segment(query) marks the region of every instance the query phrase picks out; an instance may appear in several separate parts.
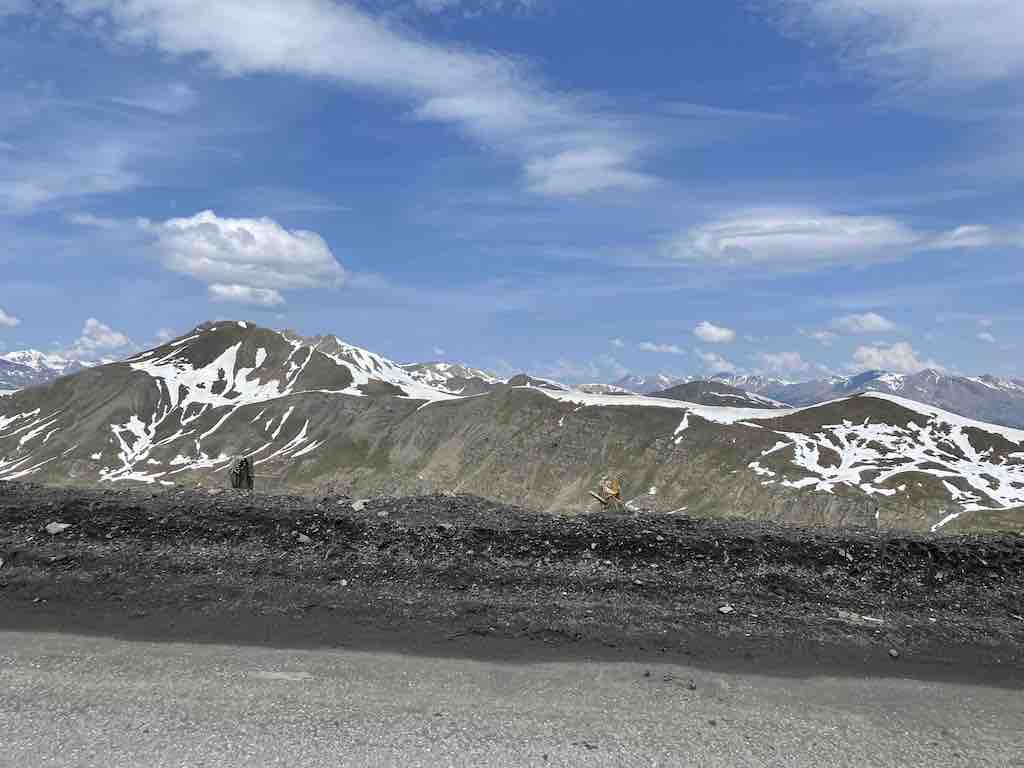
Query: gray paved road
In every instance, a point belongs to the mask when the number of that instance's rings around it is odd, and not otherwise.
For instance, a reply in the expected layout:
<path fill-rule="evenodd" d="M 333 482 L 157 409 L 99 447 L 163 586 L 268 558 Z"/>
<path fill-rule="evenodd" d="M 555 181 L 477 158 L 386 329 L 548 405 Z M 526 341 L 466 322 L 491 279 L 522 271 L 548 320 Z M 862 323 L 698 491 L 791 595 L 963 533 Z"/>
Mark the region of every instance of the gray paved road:
<path fill-rule="evenodd" d="M 140 643 L 62 635 L 0 632 L 0 766 L 148 766 L 608 766 L 612 765 L 719 766 L 1001 766 L 1024 766 L 1024 695 L 1019 691 L 891 679 L 858 680 L 823 678 L 796 680 L 709 673 L 683 667 L 604 663 L 517 665 L 334 651 L 291 651 L 246 647 Z"/>

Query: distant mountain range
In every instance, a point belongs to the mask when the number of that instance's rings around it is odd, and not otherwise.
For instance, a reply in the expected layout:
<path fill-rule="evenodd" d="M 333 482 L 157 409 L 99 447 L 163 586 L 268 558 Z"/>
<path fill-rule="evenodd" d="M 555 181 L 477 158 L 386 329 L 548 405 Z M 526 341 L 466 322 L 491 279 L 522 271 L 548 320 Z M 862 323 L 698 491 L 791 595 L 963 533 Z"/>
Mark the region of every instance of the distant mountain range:
<path fill-rule="evenodd" d="M 48 383 L 60 376 L 71 374 L 97 364 L 71 360 L 59 355 L 45 353 L 32 349 L 0 355 L 0 393 L 5 393 L 29 387 Z"/>
<path fill-rule="evenodd" d="M 340 491 L 354 495 L 467 492 L 553 512 L 581 512 L 593 504 L 588 493 L 607 472 L 622 477 L 627 498 L 637 507 L 692 515 L 767 518 L 792 522 L 923 529 L 1020 529 L 1024 524 L 1024 431 L 972 420 L 886 392 L 871 391 L 798 408 L 784 408 L 767 394 L 751 393 L 721 379 L 679 384 L 655 398 L 613 390 L 593 393 L 524 374 L 502 381 L 484 372 L 445 364 L 401 365 L 332 336 L 309 338 L 233 320 L 202 324 L 188 334 L 123 361 L 87 368 L 0 399 L 0 480 L 29 479 L 58 483 L 226 484 L 226 470 L 235 455 L 253 459 L 259 490 Z"/>
<path fill-rule="evenodd" d="M 721 374 L 713 376 L 711 380 L 794 407 L 813 405 L 864 392 L 883 392 L 938 407 L 969 418 L 1024 429 L 1024 380 L 996 378 L 992 376 L 968 377 L 942 373 L 932 369 L 913 374 L 897 374 L 881 371 L 870 371 L 847 377 L 836 376 L 815 380 L 796 382 L 760 376 Z M 615 382 L 615 386 L 640 394 L 651 394 L 676 386 L 702 380 L 694 377 L 677 378 L 657 376 L 629 376 Z"/>

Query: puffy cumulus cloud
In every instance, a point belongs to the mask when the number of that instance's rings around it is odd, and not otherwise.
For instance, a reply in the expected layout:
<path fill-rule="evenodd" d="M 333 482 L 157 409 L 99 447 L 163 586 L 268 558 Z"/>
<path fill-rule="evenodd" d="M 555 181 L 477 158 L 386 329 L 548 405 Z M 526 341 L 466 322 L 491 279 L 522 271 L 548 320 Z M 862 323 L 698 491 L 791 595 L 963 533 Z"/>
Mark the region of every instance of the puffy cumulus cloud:
<path fill-rule="evenodd" d="M 702 321 L 693 330 L 694 335 L 706 343 L 720 344 L 733 342 L 736 337 L 736 332 L 731 329 L 716 325 L 708 321 Z"/>
<path fill-rule="evenodd" d="M 735 373 L 740 370 L 736 365 L 719 354 L 714 352 L 706 352 L 698 349 L 696 353 L 701 360 L 706 370 L 711 374 L 722 373 Z"/>
<path fill-rule="evenodd" d="M 977 334 L 977 339 L 985 343 L 991 344 L 995 344 L 997 340 L 992 333 L 987 331 L 984 331 Z"/>
<path fill-rule="evenodd" d="M 905 342 L 867 346 L 860 346 L 854 351 L 853 362 L 846 367 L 853 371 L 876 370 L 884 370 L 899 373 L 915 373 L 926 369 L 945 370 L 944 366 L 932 359 L 922 360 L 909 343 Z"/>
<path fill-rule="evenodd" d="M 780 352 L 778 353 L 759 353 L 756 358 L 761 367 L 771 373 L 785 375 L 805 373 L 812 368 L 812 364 L 804 360 L 799 352 Z"/>
<path fill-rule="evenodd" d="M 263 306 L 276 306 L 284 302 L 279 290 L 339 286 L 345 281 L 345 272 L 322 237 L 314 232 L 286 229 L 270 218 L 248 219 L 221 218 L 211 211 L 204 211 L 191 217 L 171 219 L 164 222 L 142 222 L 143 229 L 154 237 L 156 250 L 163 265 L 169 270 L 207 282 L 212 297 L 221 301 L 235 301 Z"/>
<path fill-rule="evenodd" d="M 96 318 L 90 317 L 85 321 L 80 337 L 63 354 L 70 359 L 79 360 L 93 360 L 102 357 L 106 354 L 131 348 L 135 346 L 127 335 L 110 327 Z"/>
<path fill-rule="evenodd" d="M 331 81 L 343 87 L 371 90 L 409 105 L 417 118 L 453 125 L 477 144 L 505 153 L 522 164 L 529 188 L 546 195 L 573 196 L 613 189 L 635 190 L 652 182 L 638 167 L 648 147 L 648 138 L 636 136 L 635 122 L 608 113 L 596 98 L 550 89 L 515 58 L 428 42 L 356 4 L 329 0 L 129 0 L 64 0 L 61 7 L 86 30 L 102 29 L 120 43 L 152 47 L 163 53 L 196 58 L 228 77 L 255 74 L 280 74 Z M 454 5 L 443 0 L 425 0 L 423 8 L 441 11 Z"/>
<path fill-rule="evenodd" d="M 1024 26 L 1024 4 L 1017 0 L 780 0 L 792 10 L 799 27 L 808 33 L 823 30 L 839 42 L 850 62 L 879 76 L 903 81 L 923 78 L 947 84 L 995 81 L 1024 74 L 1024 48 L 1019 44 Z"/>
<path fill-rule="evenodd" d="M 251 286 L 234 284 L 222 284 L 216 283 L 208 286 L 208 293 L 212 301 L 237 303 L 268 308 L 279 306 L 285 303 L 283 296 L 276 290 L 264 288 L 255 288 Z"/>
<path fill-rule="evenodd" d="M 0 308 L 0 327 L 11 328 L 17 327 L 22 322 L 19 318 L 12 315 L 7 312 L 2 308 Z"/>
<path fill-rule="evenodd" d="M 831 327 L 837 331 L 848 334 L 868 334 L 889 332 L 897 328 L 893 322 L 877 313 L 870 312 L 862 314 L 852 314 L 836 318 L 831 322 Z"/>
<path fill-rule="evenodd" d="M 686 353 L 685 349 L 673 344 L 666 344 L 647 341 L 639 344 L 638 347 L 641 351 L 664 354 L 685 355 Z"/>
<path fill-rule="evenodd" d="M 848 216 L 789 209 L 763 209 L 739 213 L 695 227 L 669 244 L 668 254 L 677 259 L 697 263 L 736 267 L 748 266 L 799 269 L 895 258 L 906 255 L 921 242 L 921 236 L 903 223 L 890 218 L 875 216 Z"/>

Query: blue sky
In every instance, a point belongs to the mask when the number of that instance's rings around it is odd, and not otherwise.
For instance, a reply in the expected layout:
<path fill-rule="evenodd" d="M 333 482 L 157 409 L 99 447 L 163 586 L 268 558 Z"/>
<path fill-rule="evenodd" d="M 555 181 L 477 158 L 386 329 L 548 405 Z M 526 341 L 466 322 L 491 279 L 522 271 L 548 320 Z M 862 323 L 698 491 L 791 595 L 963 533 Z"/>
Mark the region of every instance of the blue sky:
<path fill-rule="evenodd" d="M 933 366 L 970 374 L 1024 375 L 1024 269 L 1024 47 L 1024 6 L 1017 0 L 742 0 L 699 3 L 547 0 L 0 0 L 0 344 L 11 350 L 31 346 L 87 358 L 121 354 L 213 318 L 234 317 L 311 334 L 329 332 L 399 360 L 452 359 L 506 372 L 525 369 L 569 380 L 611 380 L 628 372 L 712 373 L 728 369 L 801 378 L 873 368 L 907 371 Z"/>

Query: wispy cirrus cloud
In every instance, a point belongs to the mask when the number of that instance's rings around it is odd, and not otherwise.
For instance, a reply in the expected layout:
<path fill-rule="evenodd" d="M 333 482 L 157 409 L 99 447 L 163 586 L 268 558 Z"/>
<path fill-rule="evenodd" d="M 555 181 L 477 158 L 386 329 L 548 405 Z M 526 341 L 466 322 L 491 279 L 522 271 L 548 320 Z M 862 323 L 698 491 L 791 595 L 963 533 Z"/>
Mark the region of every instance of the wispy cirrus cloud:
<path fill-rule="evenodd" d="M 351 5 L 322 0 L 218 0 L 217 4 L 191 0 L 64 0 L 62 7 L 86 29 L 107 28 L 120 43 L 152 47 L 168 54 L 199 57 L 228 77 L 267 73 L 331 80 L 343 87 L 378 91 L 410 104 L 416 118 L 452 125 L 472 139 L 520 160 L 529 188 L 543 195 L 574 197 L 615 189 L 637 190 L 656 182 L 641 166 L 649 141 L 628 126 L 625 119 L 612 113 L 587 94 L 550 91 L 524 66 L 510 57 L 431 43 Z"/>
<path fill-rule="evenodd" d="M 683 355 L 687 354 L 686 350 L 674 344 L 658 343 L 647 341 L 639 344 L 638 347 L 641 351 L 663 354 Z"/>
<path fill-rule="evenodd" d="M 198 102 L 198 95 L 192 87 L 182 81 L 163 84 L 158 84 L 140 92 L 127 96 L 117 97 L 112 100 L 118 103 L 146 110 L 164 115 L 180 115 L 195 107 Z"/>
<path fill-rule="evenodd" d="M 23 215 L 59 201 L 124 191 L 138 186 L 142 178 L 132 165 L 140 152 L 135 145 L 114 140 L 107 140 L 96 143 L 52 146 L 46 157 L 9 153 L 0 154 L 0 214 Z"/>
<path fill-rule="evenodd" d="M 679 261 L 730 268 L 761 268 L 787 270 L 808 270 L 848 264 L 860 264 L 900 260 L 923 251 L 979 248 L 997 245 L 1024 247 L 1024 236 L 1011 231 L 981 226 L 962 226 L 949 231 L 931 232 L 917 229 L 898 219 L 886 216 L 857 216 L 823 212 L 807 209 L 765 208 L 741 211 L 698 225 L 669 241 L 665 250 L 668 256 Z"/>
<path fill-rule="evenodd" d="M 792 12 L 788 18 L 790 29 L 806 34 L 826 33 L 842 48 L 846 64 L 887 79 L 905 81 L 925 79 L 929 84 L 945 87 L 1003 80 L 1024 75 L 1024 49 L 1020 44 L 1020 32 L 1024 27 L 1024 4 L 1013 0 L 780 0 L 783 6 Z"/>
<path fill-rule="evenodd" d="M 539 0 L 412 0 L 412 6 L 420 12 L 433 15 L 449 13 L 457 14 L 466 17 L 473 17 L 486 14 L 503 13 L 528 13 L 536 9 L 539 4 Z"/>

